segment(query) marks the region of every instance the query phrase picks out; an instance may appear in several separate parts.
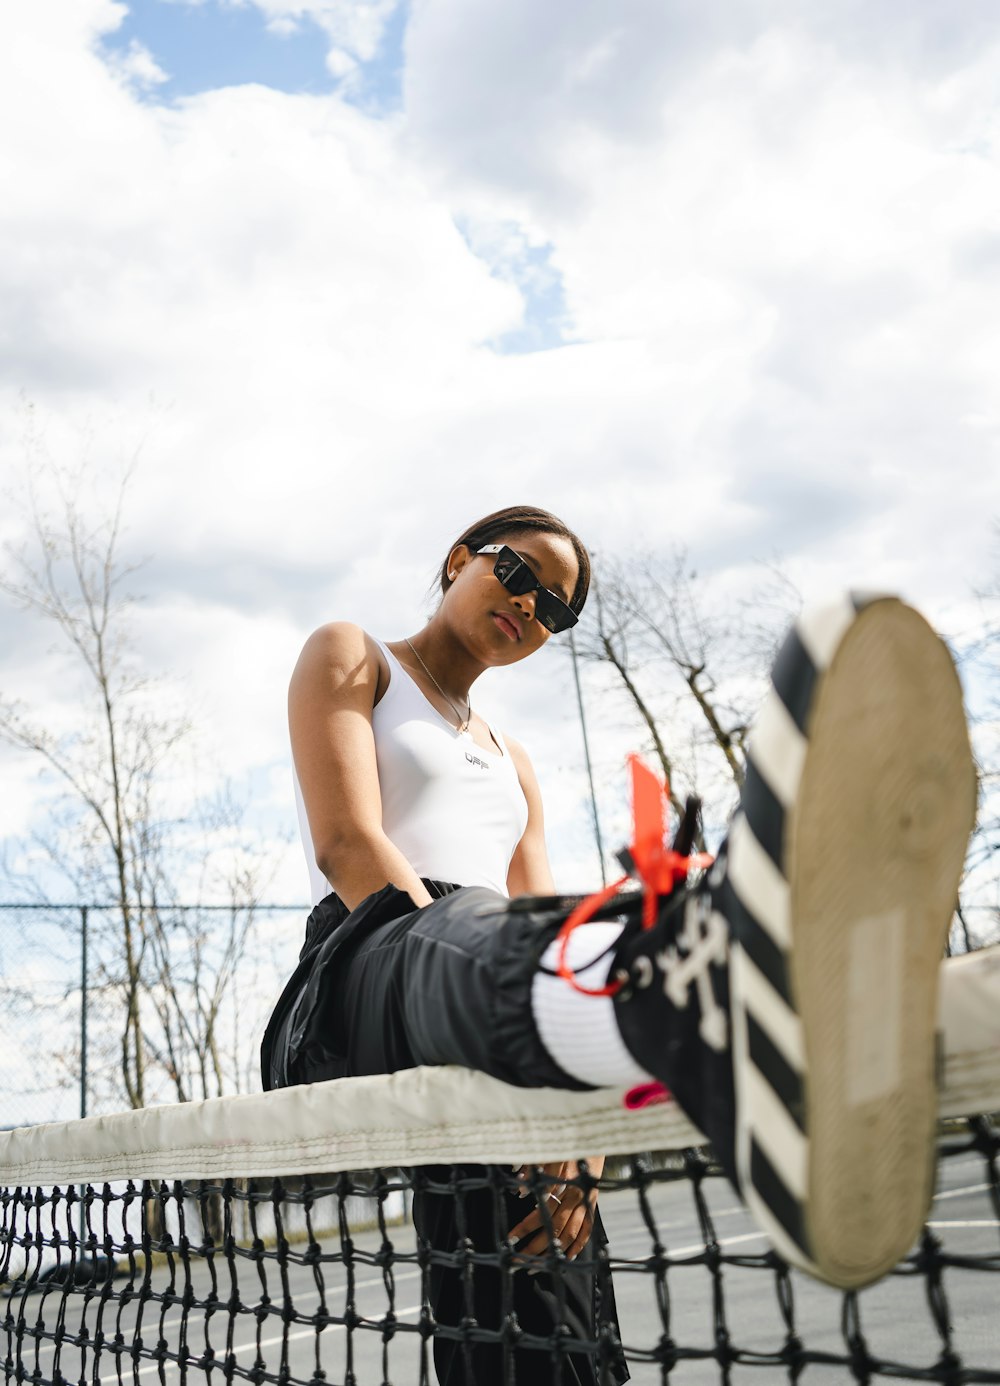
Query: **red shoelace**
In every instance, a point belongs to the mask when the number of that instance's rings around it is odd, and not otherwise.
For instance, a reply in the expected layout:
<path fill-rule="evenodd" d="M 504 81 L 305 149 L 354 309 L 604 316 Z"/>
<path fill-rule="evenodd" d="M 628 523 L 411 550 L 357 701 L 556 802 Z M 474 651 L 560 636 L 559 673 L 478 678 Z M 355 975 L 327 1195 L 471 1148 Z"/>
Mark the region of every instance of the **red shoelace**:
<path fill-rule="evenodd" d="M 623 980 L 614 980 L 599 988 L 588 988 L 579 982 L 567 960 L 569 938 L 575 929 L 585 923 L 633 877 L 638 877 L 644 888 L 642 924 L 644 929 L 651 929 L 656 921 L 658 899 L 668 895 L 680 884 L 686 883 L 690 870 L 708 868 L 715 859 L 708 853 L 680 854 L 665 844 L 669 810 L 669 785 L 662 780 L 634 754 L 628 757 L 632 791 L 633 841 L 627 853 L 633 868 L 616 881 L 582 901 L 569 915 L 558 935 L 557 973 L 577 991 L 589 996 L 613 996 L 622 988 Z"/>

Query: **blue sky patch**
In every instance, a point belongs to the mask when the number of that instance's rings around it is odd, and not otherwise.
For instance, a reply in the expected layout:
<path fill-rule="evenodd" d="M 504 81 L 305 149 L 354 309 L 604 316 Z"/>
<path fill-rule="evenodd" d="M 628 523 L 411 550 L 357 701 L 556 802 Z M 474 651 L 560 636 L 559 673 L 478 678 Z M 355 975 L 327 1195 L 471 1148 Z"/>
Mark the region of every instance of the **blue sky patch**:
<path fill-rule="evenodd" d="M 551 260 L 553 246 L 527 246 L 514 260 L 508 261 L 501 276 L 516 284 L 523 297 L 525 306 L 523 322 L 491 344 L 499 354 L 524 354 L 556 348 L 566 343 L 567 314 L 562 276 Z"/>
<path fill-rule="evenodd" d="M 494 277 L 517 288 L 524 302 L 523 318 L 519 325 L 488 343 L 500 355 L 515 355 L 547 350 L 564 345 L 573 338 L 567 335 L 568 319 L 562 275 L 552 262 L 553 244 L 530 245 L 515 222 L 479 229 L 457 217 L 456 226 L 472 253 L 486 264 Z"/>
<path fill-rule="evenodd" d="M 405 55 L 405 38 L 410 12 L 410 0 L 402 0 L 389 17 L 383 34 L 379 51 L 374 59 L 363 67 L 364 84 L 359 95 L 348 98 L 371 114 L 383 114 L 401 109 Z"/>
<path fill-rule="evenodd" d="M 337 91 L 354 104 L 378 113 L 397 108 L 401 97 L 403 47 L 408 7 L 401 4 L 390 20 L 379 53 L 349 85 L 342 86 L 325 65 L 330 39 L 313 20 L 303 17 L 289 33 L 269 29 L 262 12 L 252 5 L 234 5 L 211 0 L 198 4 L 164 0 L 127 0 L 128 12 L 119 28 L 103 40 L 105 52 L 125 54 L 135 40 L 147 48 L 168 79 L 151 90 L 150 99 L 161 102 L 229 86 L 255 83 L 289 93 L 321 94 Z"/>

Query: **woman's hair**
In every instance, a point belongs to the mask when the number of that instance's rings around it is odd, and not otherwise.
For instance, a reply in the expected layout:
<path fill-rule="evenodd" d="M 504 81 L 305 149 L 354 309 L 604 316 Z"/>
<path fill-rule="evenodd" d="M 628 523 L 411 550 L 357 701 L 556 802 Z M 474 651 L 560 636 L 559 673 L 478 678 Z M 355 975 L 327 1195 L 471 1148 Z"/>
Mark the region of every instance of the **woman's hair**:
<path fill-rule="evenodd" d="M 448 556 L 459 543 L 465 545 L 474 553 L 483 547 L 502 538 L 511 538 L 520 533 L 533 532 L 553 534 L 568 539 L 572 545 L 578 561 L 578 577 L 568 605 L 577 613 L 581 611 L 587 598 L 591 575 L 590 557 L 583 543 L 565 523 L 549 512 L 531 506 L 511 506 L 488 515 L 471 526 L 452 544 L 441 568 L 440 585 L 442 593 L 446 593 L 451 584 L 448 574 Z"/>

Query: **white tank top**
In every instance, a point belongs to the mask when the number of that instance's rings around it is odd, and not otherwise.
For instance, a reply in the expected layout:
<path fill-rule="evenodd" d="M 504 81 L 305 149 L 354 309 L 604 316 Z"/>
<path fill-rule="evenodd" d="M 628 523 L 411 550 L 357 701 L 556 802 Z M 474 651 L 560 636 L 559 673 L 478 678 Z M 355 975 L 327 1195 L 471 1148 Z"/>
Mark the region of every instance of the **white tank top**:
<path fill-rule="evenodd" d="M 510 860 L 527 824 L 528 808 L 512 760 L 501 733 L 487 722 L 498 749 L 485 750 L 467 734 L 461 734 L 430 703 L 393 654 L 379 641 L 390 668 L 389 684 L 373 711 L 372 720 L 382 804 L 382 830 L 420 876 L 465 886 L 482 885 L 507 895 L 506 878 Z M 318 868 L 297 775 L 294 788 L 300 827 L 310 872 L 313 904 L 326 896 L 332 888 Z"/>

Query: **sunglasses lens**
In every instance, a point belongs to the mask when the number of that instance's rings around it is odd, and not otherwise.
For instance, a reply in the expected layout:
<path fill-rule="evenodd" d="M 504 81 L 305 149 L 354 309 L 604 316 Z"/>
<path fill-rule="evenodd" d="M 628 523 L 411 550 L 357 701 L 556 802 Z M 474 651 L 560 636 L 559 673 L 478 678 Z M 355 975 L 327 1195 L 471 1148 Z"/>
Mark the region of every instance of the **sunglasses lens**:
<path fill-rule="evenodd" d="M 526 564 L 515 554 L 509 551 L 504 551 L 498 556 L 494 569 L 495 575 L 504 587 L 515 595 L 523 595 L 537 586 L 537 580 Z"/>
<path fill-rule="evenodd" d="M 577 623 L 577 617 L 571 608 L 546 590 L 542 589 L 537 593 L 536 610 L 536 617 L 544 627 L 554 634 L 570 628 Z"/>
<path fill-rule="evenodd" d="M 568 629 L 577 623 L 577 616 L 567 604 L 539 584 L 538 579 L 528 565 L 512 550 L 505 547 L 497 557 L 494 567 L 494 574 L 504 587 L 514 595 L 524 595 L 531 591 L 536 593 L 535 617 L 545 628 L 553 633 Z"/>

